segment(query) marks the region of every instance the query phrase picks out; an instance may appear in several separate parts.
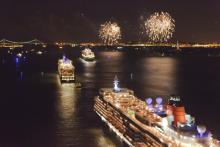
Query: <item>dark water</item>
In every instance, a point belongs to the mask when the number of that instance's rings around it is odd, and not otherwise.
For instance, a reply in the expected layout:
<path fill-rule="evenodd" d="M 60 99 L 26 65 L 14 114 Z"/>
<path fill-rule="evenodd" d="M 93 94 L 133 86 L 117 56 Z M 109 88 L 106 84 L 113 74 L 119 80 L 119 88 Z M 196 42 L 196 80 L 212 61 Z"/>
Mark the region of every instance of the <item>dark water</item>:
<path fill-rule="evenodd" d="M 180 95 L 184 101 L 186 107 L 186 111 L 196 117 L 197 122 L 207 125 L 216 137 L 220 138 L 220 117 L 219 113 L 220 93 L 220 58 L 216 57 L 148 57 L 146 54 L 137 52 L 115 52 L 111 51 L 105 52 L 96 52 L 97 60 L 95 64 L 82 63 L 78 58 L 79 52 L 65 51 L 66 55 L 73 60 L 76 67 L 76 72 L 77 80 L 83 84 L 82 90 L 75 88 L 73 84 L 60 84 L 57 74 L 57 58 L 62 56 L 63 50 L 55 53 L 50 52 L 43 55 L 37 55 L 29 56 L 16 66 L 13 58 L 1 55 L 1 60 L 0 87 L 1 91 L 0 104 L 0 147 L 96 147 L 125 146 L 116 136 L 112 134 L 97 115 L 93 112 L 94 96 L 98 94 L 98 89 L 102 87 L 111 87 L 114 76 L 118 75 L 122 87 L 128 87 L 134 89 L 136 95 L 143 99 L 149 96 L 168 95 L 173 94 Z"/>

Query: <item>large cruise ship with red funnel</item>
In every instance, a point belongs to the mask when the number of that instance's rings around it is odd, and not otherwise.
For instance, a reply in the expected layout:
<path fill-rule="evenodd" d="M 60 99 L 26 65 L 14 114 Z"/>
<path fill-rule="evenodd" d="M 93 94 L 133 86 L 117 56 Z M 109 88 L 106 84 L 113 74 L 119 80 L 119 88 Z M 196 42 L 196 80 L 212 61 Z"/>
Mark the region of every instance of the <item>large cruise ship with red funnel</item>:
<path fill-rule="evenodd" d="M 195 118 L 185 112 L 185 108 L 181 101 L 180 97 L 176 96 L 170 96 L 168 100 L 165 101 L 162 97 L 148 98 L 144 101 L 137 98 L 132 90 L 125 88 L 120 88 L 117 76 L 114 81 L 113 88 L 104 88 L 100 89 L 99 94 L 95 99 L 94 110 L 100 117 L 109 127 L 118 136 L 128 145 L 134 147 L 202 147 L 220 147 L 220 142 L 212 136 L 211 132 L 203 125 L 196 125 Z"/>

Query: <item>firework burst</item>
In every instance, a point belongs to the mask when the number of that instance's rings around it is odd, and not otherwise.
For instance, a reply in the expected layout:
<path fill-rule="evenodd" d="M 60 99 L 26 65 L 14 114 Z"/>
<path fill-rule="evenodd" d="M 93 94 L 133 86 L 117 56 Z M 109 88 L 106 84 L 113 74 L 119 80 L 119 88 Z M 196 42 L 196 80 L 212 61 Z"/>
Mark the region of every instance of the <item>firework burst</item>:
<path fill-rule="evenodd" d="M 108 45 L 112 45 L 118 43 L 118 40 L 121 39 L 121 30 L 117 23 L 113 22 L 109 22 L 111 21 L 107 22 L 103 23 L 105 24 L 101 24 L 99 31 L 99 36 L 104 43 Z"/>
<path fill-rule="evenodd" d="M 144 22 L 146 32 L 150 40 L 154 42 L 165 42 L 172 38 L 172 36 L 175 30 L 175 22 L 173 18 L 168 14 L 170 13 L 164 12 L 160 12 L 162 13 L 157 12 L 153 14 Z"/>

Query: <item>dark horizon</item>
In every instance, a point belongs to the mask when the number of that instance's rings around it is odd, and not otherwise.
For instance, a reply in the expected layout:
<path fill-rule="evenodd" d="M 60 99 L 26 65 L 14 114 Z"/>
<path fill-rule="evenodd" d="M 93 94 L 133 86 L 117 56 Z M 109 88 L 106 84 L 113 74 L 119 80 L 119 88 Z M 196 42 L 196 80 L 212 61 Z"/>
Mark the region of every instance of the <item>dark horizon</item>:
<path fill-rule="evenodd" d="M 122 42 L 135 41 L 147 41 L 147 39 L 140 34 L 141 17 L 146 17 L 155 12 L 165 11 L 170 13 L 170 14 L 175 20 L 175 24 L 176 24 L 174 36 L 169 42 L 173 42 L 177 41 L 184 42 L 197 42 L 201 43 L 220 42 L 219 34 L 220 34 L 220 10 L 220 1 L 216 0 L 210 0 L 200 1 L 196 0 L 192 2 L 188 0 L 182 1 L 168 0 L 170 1 L 158 0 L 153 1 L 145 0 L 139 0 L 135 2 L 122 0 L 100 1 L 102 0 L 73 0 L 75 1 L 67 0 L 64 2 L 56 0 L 52 1 L 46 1 L 40 0 L 36 1 L 32 0 L 23 0 L 19 1 L 13 0 L 9 0 L 1 3 L 0 8 L 1 21 L 0 26 L 0 38 L 4 38 L 15 41 L 24 41 L 36 38 L 48 42 L 62 41 L 91 42 L 99 42 L 98 33 L 99 25 L 104 22 L 110 20 L 116 21 L 121 26 L 122 32 Z"/>

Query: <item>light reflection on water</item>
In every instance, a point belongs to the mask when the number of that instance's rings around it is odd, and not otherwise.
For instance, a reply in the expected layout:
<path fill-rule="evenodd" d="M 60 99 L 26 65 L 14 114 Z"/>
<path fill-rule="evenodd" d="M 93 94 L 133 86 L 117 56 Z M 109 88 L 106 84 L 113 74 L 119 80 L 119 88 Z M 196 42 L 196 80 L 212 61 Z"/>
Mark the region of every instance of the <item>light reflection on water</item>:
<path fill-rule="evenodd" d="M 107 52 L 99 52 L 99 56 L 100 55 L 105 58 L 107 57 L 107 59 L 110 58 L 108 59 L 115 58 L 113 57 L 119 58 L 123 56 L 123 53 L 121 52 L 109 52 L 105 51 Z"/>
<path fill-rule="evenodd" d="M 177 84 L 177 80 L 178 76 L 177 72 L 178 70 L 178 60 L 174 58 L 169 58 L 149 57 L 151 58 L 146 58 L 141 60 L 139 63 L 139 68 L 140 76 L 139 74 L 140 79 L 139 79 L 143 85 L 143 87 L 146 87 L 145 95 L 163 95 L 178 94 L 177 87 L 176 89 Z"/>
<path fill-rule="evenodd" d="M 57 106 L 59 110 L 58 112 L 60 112 L 60 116 L 65 120 L 67 120 L 74 117 L 75 106 L 76 102 L 75 104 L 77 97 L 75 95 L 74 84 L 70 84 L 66 83 L 68 84 L 61 84 L 58 89 L 57 92 L 58 103 L 59 105 Z"/>
<path fill-rule="evenodd" d="M 56 106 L 58 114 L 57 127 L 56 134 L 58 138 L 57 139 L 57 144 L 60 145 L 58 144 L 65 146 L 85 146 L 110 147 L 116 147 L 116 146 L 109 137 L 104 134 L 101 128 L 94 127 L 91 125 L 90 127 L 89 121 L 83 113 L 85 110 L 86 105 L 88 105 L 88 102 L 84 102 L 81 104 L 82 99 L 80 89 L 77 89 L 73 83 L 65 83 L 61 84 L 59 80 L 59 77 L 57 75 L 57 92 L 56 90 L 57 101 Z M 89 128 L 86 128 L 85 125 L 89 125 Z M 87 141 L 91 143 L 87 145 Z M 89 110 L 92 112 L 93 114 L 93 110 Z M 90 108 L 92 108 L 91 105 Z"/>
<path fill-rule="evenodd" d="M 57 78 L 56 87 L 57 85 L 56 96 L 56 107 L 58 115 L 57 122 L 56 126 L 57 126 L 56 134 L 58 138 L 57 139 L 57 144 L 60 145 L 64 144 L 66 147 L 74 143 L 71 141 L 77 142 L 78 138 L 77 137 L 77 128 L 75 131 L 74 128 L 80 127 L 79 124 L 78 120 L 76 118 L 76 114 L 77 114 L 76 110 L 77 108 L 76 106 L 77 100 L 79 97 L 77 96 L 77 92 L 74 86 L 75 85 L 71 83 L 67 83 L 61 84 L 58 76 L 56 76 Z M 79 138 L 81 137 L 79 136 L 78 136 Z"/>
<path fill-rule="evenodd" d="M 94 137 L 95 135 L 96 144 L 97 142 L 97 147 L 116 147 L 117 145 L 113 142 L 112 141 L 112 140 L 105 135 L 101 129 L 92 129 L 89 131 Z"/>
<path fill-rule="evenodd" d="M 86 61 L 80 58 L 79 57 L 79 61 L 83 63 L 83 66 L 88 67 L 94 67 L 96 65 L 97 61 L 96 60 L 92 61 Z"/>

